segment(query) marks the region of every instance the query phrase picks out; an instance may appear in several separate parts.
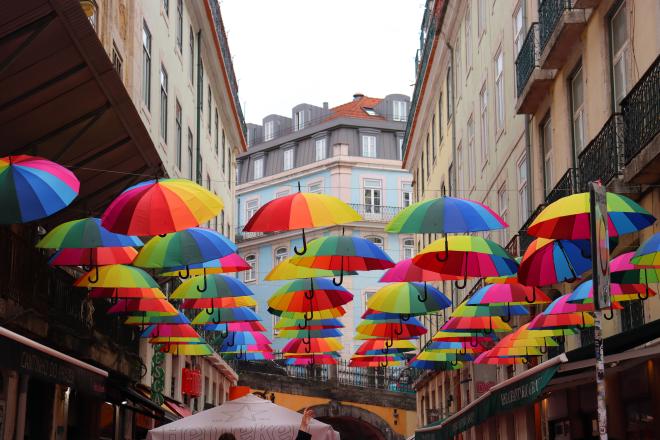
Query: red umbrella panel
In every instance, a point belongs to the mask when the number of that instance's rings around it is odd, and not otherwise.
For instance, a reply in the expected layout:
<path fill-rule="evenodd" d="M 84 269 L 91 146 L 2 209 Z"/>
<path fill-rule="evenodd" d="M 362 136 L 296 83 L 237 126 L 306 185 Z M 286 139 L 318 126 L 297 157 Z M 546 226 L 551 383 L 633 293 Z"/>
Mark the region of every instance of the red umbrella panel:
<path fill-rule="evenodd" d="M 100 265 L 125 264 L 131 264 L 139 252 L 132 247 L 128 246 L 126 247 L 108 247 L 86 248 L 66 248 L 58 250 L 49 260 L 50 266 L 82 266 L 84 267 Z"/>
<path fill-rule="evenodd" d="M 159 288 L 94 288 L 89 291 L 89 297 L 96 299 L 108 298 L 109 299 L 129 298 L 138 299 L 159 299 L 164 300 L 166 298 Z"/>
<path fill-rule="evenodd" d="M 313 353 L 317 354 L 322 353 L 328 353 L 341 350 L 343 347 L 336 339 L 328 338 L 296 338 L 289 341 L 282 350 L 283 353 L 306 353 L 308 354 Z"/>
<path fill-rule="evenodd" d="M 142 338 L 175 337 L 200 337 L 197 331 L 188 324 L 155 324 L 147 327 L 141 335 Z"/>
<path fill-rule="evenodd" d="M 528 326 L 528 330 L 555 328 L 553 329 L 568 328 L 577 328 L 582 329 L 594 326 L 594 319 L 588 312 L 581 312 L 579 313 L 557 314 L 550 315 L 540 314 L 531 320 Z"/>
<path fill-rule="evenodd" d="M 485 316 L 483 317 L 451 317 L 441 328 L 441 330 L 456 331 L 475 331 L 482 332 L 485 334 L 489 334 L 493 332 L 509 332 L 513 329 L 498 316 Z"/>
<path fill-rule="evenodd" d="M 528 364 L 529 360 L 523 356 L 505 357 L 497 357 L 491 355 L 490 351 L 485 351 L 478 356 L 474 361 L 474 363 L 479 364 L 502 365 Z"/>
<path fill-rule="evenodd" d="M 427 329 L 425 327 L 404 322 L 395 323 L 393 322 L 384 322 L 382 323 L 370 321 L 372 322 L 363 322 L 357 326 L 357 333 L 367 336 L 373 336 L 381 338 L 387 338 L 391 340 L 408 339 L 427 333 Z"/>
<path fill-rule="evenodd" d="M 398 262 L 394 267 L 387 270 L 378 282 L 417 282 L 440 281 L 450 280 L 453 281 L 462 279 L 464 276 L 454 275 L 449 275 L 441 274 L 435 271 L 424 269 L 414 263 L 412 258 Z"/>
<path fill-rule="evenodd" d="M 248 296 L 243 296 L 239 297 L 232 297 L 210 298 L 188 299 L 183 300 L 179 308 L 182 309 L 202 309 L 225 308 L 232 308 L 245 306 L 249 307 L 253 307 L 255 303 L 254 299 Z"/>
<path fill-rule="evenodd" d="M 167 300 L 161 299 L 121 299 L 106 312 L 112 314 L 116 313 L 120 314 L 124 313 L 141 312 L 151 312 L 149 311 L 170 313 L 177 316 L 178 312 Z"/>

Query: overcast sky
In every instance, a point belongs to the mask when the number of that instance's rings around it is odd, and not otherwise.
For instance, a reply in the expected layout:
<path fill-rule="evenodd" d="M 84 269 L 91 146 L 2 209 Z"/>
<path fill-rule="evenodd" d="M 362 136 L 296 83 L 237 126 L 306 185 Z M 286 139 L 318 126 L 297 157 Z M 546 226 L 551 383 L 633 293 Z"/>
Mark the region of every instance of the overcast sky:
<path fill-rule="evenodd" d="M 246 122 L 260 123 L 263 117 L 273 113 L 290 116 L 292 107 L 303 102 L 321 106 L 325 100 L 331 107 L 350 101 L 354 93 L 359 92 L 372 97 L 382 97 L 391 93 L 402 93 L 412 95 L 414 79 L 414 57 L 419 44 L 419 31 L 423 15 L 425 0 L 220 0 L 221 7 L 239 86 L 239 95 L 245 116 Z"/>

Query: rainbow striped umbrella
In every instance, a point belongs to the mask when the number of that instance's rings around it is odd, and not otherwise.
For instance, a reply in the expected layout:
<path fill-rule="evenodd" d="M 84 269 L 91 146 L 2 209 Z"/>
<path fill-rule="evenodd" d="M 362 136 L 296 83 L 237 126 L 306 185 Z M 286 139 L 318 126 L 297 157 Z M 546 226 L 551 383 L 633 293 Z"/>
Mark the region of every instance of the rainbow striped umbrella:
<path fill-rule="evenodd" d="M 201 263 L 192 264 L 188 265 L 188 269 L 191 276 L 194 276 L 210 274 L 220 274 L 238 272 L 249 270 L 251 267 L 245 260 L 236 253 L 232 253 L 227 256 Z M 182 270 L 186 270 L 186 265 L 167 268 L 164 272 L 159 275 L 166 276 L 178 277 Z"/>
<path fill-rule="evenodd" d="M 343 348 L 342 344 L 336 339 L 332 338 L 311 338 L 307 339 L 303 338 L 297 338 L 289 341 L 282 350 L 283 353 L 293 353 L 320 354 L 338 351 L 341 351 Z"/>
<path fill-rule="evenodd" d="M 660 267 L 639 267 L 634 265 L 631 260 L 634 256 L 634 252 L 629 252 L 618 256 L 610 261 L 610 273 L 611 281 L 615 283 L 626 284 L 641 284 L 660 283 Z M 646 299 L 646 297 L 642 297 L 639 299 Z"/>
<path fill-rule="evenodd" d="M 136 288 L 160 288 L 155 280 L 147 273 L 143 270 L 139 268 L 131 266 L 117 264 L 97 267 L 95 279 L 92 279 L 92 271 L 88 272 L 75 281 L 74 286 L 79 287 L 121 288 L 127 287 Z"/>
<path fill-rule="evenodd" d="M 183 310 L 186 309 L 203 309 L 224 308 L 243 307 L 256 307 L 257 303 L 251 296 L 239 296 L 237 297 L 213 298 L 185 299 L 180 305 L 179 308 Z"/>
<path fill-rule="evenodd" d="M 419 369 L 440 371 L 457 370 L 463 368 L 463 362 L 457 362 L 453 364 L 449 362 L 443 361 L 421 360 L 416 357 L 414 357 L 409 363 L 408 365 L 413 368 Z"/>
<path fill-rule="evenodd" d="M 307 328 L 312 330 L 338 328 L 343 328 L 344 326 L 339 320 L 335 318 L 320 319 L 308 320 L 306 328 L 304 325 L 304 319 L 300 319 L 283 317 L 279 320 L 275 326 L 276 329 L 285 330 L 294 330 Z"/>
<path fill-rule="evenodd" d="M 238 360 L 249 361 L 255 361 L 274 360 L 274 355 L 268 352 L 264 352 L 256 351 L 258 352 L 238 353 L 234 354 L 230 353 L 221 353 L 224 359 L 229 359 L 234 358 Z"/>
<path fill-rule="evenodd" d="M 23 155 L 0 157 L 0 207 L 0 224 L 24 223 L 50 216 L 68 206 L 78 194 L 80 183 L 74 174 L 65 168 L 53 162 L 40 157 Z"/>
<path fill-rule="evenodd" d="M 484 317 L 497 316 L 502 317 L 506 316 L 506 318 L 501 318 L 503 322 L 508 323 L 512 316 L 517 316 L 528 315 L 529 311 L 525 307 L 518 305 L 468 305 L 466 303 L 462 303 L 451 314 L 452 317 Z"/>
<path fill-rule="evenodd" d="M 322 320 L 341 317 L 346 314 L 346 310 L 341 305 L 335 308 L 306 312 L 284 311 L 268 308 L 268 312 L 273 315 L 283 318 L 290 318 L 298 320 L 302 320 L 309 322 L 316 320 Z"/>
<path fill-rule="evenodd" d="M 220 309 L 215 309 L 210 313 L 205 310 L 201 311 L 193 320 L 192 323 L 196 325 L 201 324 L 217 324 L 241 321 L 259 321 L 260 319 L 252 310 L 246 307 L 236 307 L 238 308 Z"/>
<path fill-rule="evenodd" d="M 528 323 L 528 330 L 575 328 L 583 329 L 594 325 L 594 319 L 588 312 L 581 312 L 579 313 L 555 314 L 539 314 Z"/>
<path fill-rule="evenodd" d="M 441 328 L 441 330 L 450 331 L 476 331 L 488 334 L 495 332 L 507 332 L 512 331 L 511 327 L 498 316 L 476 317 L 468 317 L 452 316 Z"/>
<path fill-rule="evenodd" d="M 644 267 L 660 266 L 660 233 L 656 233 L 640 245 L 634 255 L 630 260 L 631 263 L 637 266 L 646 266 Z"/>
<path fill-rule="evenodd" d="M 37 243 L 36 247 L 41 248 L 57 249 L 72 248 L 85 249 L 101 247 L 121 247 L 134 246 L 138 247 L 143 246 L 143 242 L 137 237 L 114 233 L 109 231 L 101 225 L 101 221 L 99 218 L 89 217 L 70 221 L 59 225 L 50 231 Z"/>
<path fill-rule="evenodd" d="M 467 300 L 466 304 L 470 306 L 483 305 L 510 305 L 539 304 L 550 303 L 551 299 L 542 291 L 535 287 L 525 286 L 521 284 L 512 284 L 491 284 L 483 287 L 478 290 Z"/>
<path fill-rule="evenodd" d="M 578 279 L 586 272 L 591 270 L 590 240 L 560 240 L 537 238 L 528 247 L 521 261 L 518 273 L 518 280 L 523 284 L 530 286 L 545 286 L 565 282 L 571 283 Z"/>
<path fill-rule="evenodd" d="M 105 298 L 115 299 L 119 298 L 152 299 L 166 299 L 166 298 L 159 288 L 132 288 L 128 287 L 120 288 L 105 288 L 97 287 L 99 288 L 94 288 L 89 291 L 89 297 L 98 299 Z"/>
<path fill-rule="evenodd" d="M 573 240 L 590 238 L 590 198 L 589 193 L 585 192 L 564 197 L 547 206 L 534 220 L 528 229 L 527 234 L 538 237 Z M 606 193 L 609 222 L 608 231 L 610 238 L 638 231 L 652 225 L 655 221 L 655 217 L 635 202 L 627 197 L 612 193 Z"/>
<path fill-rule="evenodd" d="M 455 353 L 432 351 L 425 350 L 417 355 L 416 359 L 420 360 L 431 361 L 436 361 L 449 362 L 454 363 L 458 361 L 472 361 L 475 357 L 475 355 L 470 353 Z"/>
<path fill-rule="evenodd" d="M 223 207 L 222 201 L 215 195 L 201 186 L 187 179 L 156 179 L 142 182 L 131 187 L 122 192 L 108 207 L 102 217 L 103 226 L 113 232 L 142 236 L 151 236 L 179 231 L 198 226 L 215 217 L 219 214 Z"/>
<path fill-rule="evenodd" d="M 203 330 L 221 332 L 221 335 L 233 331 L 253 331 L 262 332 L 266 331 L 266 330 L 262 323 L 258 321 L 234 321 L 236 322 L 231 322 L 219 324 L 207 324 L 202 327 Z"/>
<path fill-rule="evenodd" d="M 321 365 L 337 365 L 338 363 L 337 359 L 330 355 L 324 354 L 319 355 L 312 355 L 304 357 L 287 358 L 284 363 L 285 365 L 290 366 L 298 366 Z"/>
<path fill-rule="evenodd" d="M 356 332 L 366 336 L 374 336 L 380 338 L 388 338 L 390 342 L 397 339 L 409 339 L 412 337 L 421 335 L 426 333 L 427 331 L 420 321 L 413 317 L 409 317 L 407 321 L 400 318 L 398 322 L 390 322 L 379 320 L 366 319 L 360 322 L 356 329 Z"/>
<path fill-rule="evenodd" d="M 266 336 L 259 332 L 249 331 L 234 331 L 229 333 L 229 335 L 224 338 L 223 345 L 230 347 L 238 345 L 270 345 L 271 342 Z"/>
<path fill-rule="evenodd" d="M 573 294 L 565 294 L 555 299 L 551 304 L 547 306 L 543 313 L 547 315 L 572 313 L 581 312 L 594 312 L 594 306 L 593 302 L 589 303 L 583 302 L 568 302 Z M 617 309 L 619 310 L 623 308 L 613 300 L 611 310 Z M 605 315 L 605 319 L 612 319 L 611 315 L 609 318 Z"/>
<path fill-rule="evenodd" d="M 183 324 L 190 324 L 190 320 L 182 313 L 172 314 L 168 312 L 158 312 L 146 311 L 139 314 L 128 316 L 124 322 L 125 325 L 141 326 L 153 324 L 166 324 L 170 325 Z"/>
<path fill-rule="evenodd" d="M 475 364 L 505 365 L 526 364 L 530 362 L 526 357 L 522 356 L 503 357 L 499 357 L 492 354 L 489 349 L 489 351 L 482 352 L 477 358 L 473 359 Z"/>
<path fill-rule="evenodd" d="M 166 338 L 179 337 L 200 338 L 199 334 L 188 324 L 150 324 L 140 335 L 141 338 Z"/>
<path fill-rule="evenodd" d="M 344 334 L 336 328 L 304 329 L 300 329 L 296 328 L 296 329 L 279 330 L 276 337 L 284 339 L 299 338 L 304 338 L 306 337 L 317 338 L 340 337 Z"/>
<path fill-rule="evenodd" d="M 406 362 L 405 358 L 391 354 L 386 356 L 382 355 L 378 356 L 364 356 L 354 355 L 349 362 L 349 367 L 360 368 L 384 368 L 390 366 L 404 366 Z"/>
<path fill-rule="evenodd" d="M 390 313 L 397 313 L 409 315 L 418 315 L 440 310 L 444 309 L 450 306 L 451 302 L 440 290 L 422 283 L 406 282 L 396 282 L 385 286 L 378 290 L 374 295 L 370 297 L 367 303 L 367 307 L 374 310 Z"/>
<path fill-rule="evenodd" d="M 307 193 L 300 192 L 300 183 L 299 192 L 275 199 L 262 206 L 249 220 L 242 230 L 246 232 L 267 232 L 286 231 L 302 229 L 303 249 L 294 248 L 295 253 L 300 256 L 306 254 L 307 246 L 305 234 L 305 228 L 311 228 L 344 224 L 362 220 L 361 216 L 352 208 L 344 202 L 333 196 L 323 194 Z"/>
<path fill-rule="evenodd" d="M 211 275 L 193 277 L 186 280 L 174 291 L 170 297 L 172 299 L 190 299 L 213 298 L 222 298 L 248 296 L 252 296 L 253 292 L 242 282 L 233 276 L 218 274 L 209 274 Z"/>
<path fill-rule="evenodd" d="M 630 301 L 642 299 L 652 296 L 656 296 L 657 292 L 649 288 L 648 285 L 640 284 L 626 284 L 610 283 L 610 292 L 612 301 L 618 302 L 623 301 Z M 592 280 L 588 280 L 579 285 L 570 296 L 567 302 L 582 303 L 593 303 L 593 284 Z"/>
<path fill-rule="evenodd" d="M 212 355 L 214 352 L 212 348 L 207 344 L 203 343 L 198 343 L 196 344 L 164 344 L 159 350 L 164 353 L 181 356 L 205 356 Z"/>
<path fill-rule="evenodd" d="M 107 313 L 112 314 L 118 313 L 121 314 L 136 312 L 159 312 L 168 313 L 172 315 L 178 315 L 179 312 L 165 299 L 153 299 L 132 298 L 128 299 L 119 299 L 113 306 L 108 309 Z"/>
<path fill-rule="evenodd" d="M 412 258 L 403 260 L 395 264 L 395 266 L 389 269 L 384 273 L 379 282 L 411 282 L 415 281 L 420 282 L 436 281 L 455 280 L 460 280 L 462 276 L 445 275 L 431 270 L 427 270 L 415 265 Z"/>
<path fill-rule="evenodd" d="M 268 273 L 264 279 L 267 281 L 290 280 L 297 279 L 304 279 L 324 277 L 332 277 L 338 275 L 340 275 L 341 271 L 319 269 L 300 266 L 294 264 L 290 261 L 295 257 L 290 257 L 281 262 Z M 344 275 L 354 275 L 358 272 L 350 271 L 344 271 Z"/>
<path fill-rule="evenodd" d="M 99 247 L 97 248 L 68 248 L 57 251 L 49 260 L 49 265 L 54 266 L 75 266 L 98 265 L 125 264 L 131 264 L 137 255 L 137 251 L 131 247 Z"/>
<path fill-rule="evenodd" d="M 327 279 L 319 278 L 320 279 L 296 280 L 289 282 L 278 288 L 268 301 L 268 305 L 271 309 L 283 311 L 304 312 L 309 312 L 330 309 L 346 304 L 353 299 L 353 295 L 347 290 L 341 286 L 337 286 Z"/>

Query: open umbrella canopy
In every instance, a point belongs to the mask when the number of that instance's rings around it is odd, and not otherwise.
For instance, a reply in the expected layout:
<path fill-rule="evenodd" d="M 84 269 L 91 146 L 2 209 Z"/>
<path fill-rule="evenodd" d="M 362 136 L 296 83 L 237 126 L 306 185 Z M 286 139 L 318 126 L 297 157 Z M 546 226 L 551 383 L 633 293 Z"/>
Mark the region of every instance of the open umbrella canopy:
<path fill-rule="evenodd" d="M 124 322 L 125 325 L 137 325 L 141 326 L 154 324 L 165 324 L 169 325 L 184 324 L 191 324 L 190 320 L 182 313 L 173 314 L 169 312 L 157 312 L 147 311 L 145 312 L 139 312 L 126 318 Z"/>
<path fill-rule="evenodd" d="M 131 247 L 99 247 L 95 248 L 65 248 L 58 251 L 49 259 L 50 266 L 84 266 L 101 265 L 124 264 L 131 264 L 137 255 L 137 251 Z"/>
<path fill-rule="evenodd" d="M 272 353 L 273 351 L 272 347 L 268 344 L 240 344 L 230 345 L 224 342 L 219 348 L 220 353 L 241 353 L 239 354 L 247 353 L 260 352 L 262 353 L 267 352 Z"/>
<path fill-rule="evenodd" d="M 501 217 L 484 204 L 470 200 L 445 196 L 438 198 L 417 202 L 400 211 L 385 228 L 386 232 L 397 233 L 461 233 L 502 229 L 508 227 Z"/>
<path fill-rule="evenodd" d="M 218 215 L 223 207 L 222 201 L 215 195 L 201 186 L 187 179 L 156 179 L 139 183 L 123 191 L 108 207 L 102 217 L 103 226 L 114 232 L 142 236 L 151 236 L 170 233 L 198 226 Z"/>
<path fill-rule="evenodd" d="M 225 333 L 229 331 L 255 331 L 262 332 L 266 331 L 266 330 L 262 323 L 258 321 L 238 321 L 234 322 L 231 322 L 219 324 L 207 324 L 202 326 L 202 329 L 208 331 L 215 331 Z"/>
<path fill-rule="evenodd" d="M 445 330 L 439 330 L 434 335 L 432 339 L 434 341 L 464 342 L 471 341 L 475 344 L 482 343 L 488 343 L 493 341 L 494 333 L 486 333 L 481 330 L 469 330 L 465 331 Z"/>
<path fill-rule="evenodd" d="M 313 319 L 307 321 L 307 328 L 312 330 L 325 328 L 329 329 L 334 328 L 343 328 L 344 326 L 341 321 L 335 318 L 329 318 L 325 319 Z M 283 317 L 279 319 L 279 320 L 275 326 L 276 329 L 289 330 L 293 330 L 300 329 L 300 326 L 304 326 L 305 323 L 305 319 L 299 319 Z"/>
<path fill-rule="evenodd" d="M 480 344 L 473 345 L 466 341 L 460 342 L 438 341 L 433 341 L 424 349 L 425 351 L 454 353 L 458 352 L 465 353 L 476 353 L 484 351 L 486 349 Z"/>
<path fill-rule="evenodd" d="M 200 309 L 204 308 L 208 309 L 217 308 L 252 307 L 256 307 L 257 303 L 251 296 L 240 296 L 238 297 L 206 298 L 194 299 L 185 299 L 179 306 L 180 309 Z"/>
<path fill-rule="evenodd" d="M 259 332 L 251 331 L 233 331 L 228 334 L 223 340 L 223 345 L 229 347 L 240 345 L 270 345 L 271 342 L 266 336 Z"/>
<path fill-rule="evenodd" d="M 126 298 L 159 299 L 166 299 L 166 298 L 159 288 L 94 288 L 89 291 L 89 297 L 98 299 L 105 298 Z"/>
<path fill-rule="evenodd" d="M 212 355 L 214 352 L 212 348 L 207 344 L 203 343 L 193 344 L 173 344 L 163 344 L 161 348 L 159 349 L 161 352 L 173 355 L 186 356 L 205 356 Z"/>
<path fill-rule="evenodd" d="M 274 360 L 274 356 L 271 352 L 267 352 L 255 351 L 257 352 L 229 353 L 221 353 L 222 357 L 226 359 L 236 359 L 244 361 L 255 361 Z"/>
<path fill-rule="evenodd" d="M 150 324 L 140 335 L 141 338 L 164 338 L 181 337 L 198 338 L 200 337 L 197 331 L 188 324 Z"/>
<path fill-rule="evenodd" d="M 450 362 L 444 361 L 421 360 L 416 357 L 410 361 L 408 365 L 413 368 L 419 369 L 430 370 L 446 371 L 451 370 L 457 370 L 463 368 L 464 364 L 462 362 L 458 362 L 454 364 Z"/>
<path fill-rule="evenodd" d="M 457 280 L 462 279 L 462 276 L 445 275 L 431 270 L 424 269 L 414 264 L 412 258 L 401 261 L 395 264 L 395 266 L 389 269 L 384 273 L 379 282 L 407 282 L 414 281 L 421 282 L 434 281 Z"/>
<path fill-rule="evenodd" d="M 69 205 L 78 194 L 80 183 L 74 174 L 67 169 L 53 162 L 37 156 L 20 155 L 0 157 L 0 207 L 0 224 L 24 223 L 47 217 Z"/>
<path fill-rule="evenodd" d="M 294 329 L 280 330 L 277 333 L 277 337 L 285 339 L 309 337 L 314 338 L 340 337 L 344 334 L 336 328 L 317 328 L 311 329 L 309 325 L 303 329 L 298 328 Z"/>
<path fill-rule="evenodd" d="M 561 314 L 581 312 L 594 312 L 594 307 L 593 302 L 589 303 L 583 302 L 568 302 L 573 294 L 565 294 L 555 299 L 551 304 L 547 306 L 543 313 L 547 315 L 556 314 Z M 613 309 L 623 309 L 617 302 L 613 301 L 612 306 Z"/>
<path fill-rule="evenodd" d="M 478 317 L 501 316 L 506 316 L 510 318 L 512 316 L 528 315 L 529 311 L 524 307 L 520 305 L 467 305 L 466 303 L 462 303 L 451 314 L 452 317 Z M 507 318 L 504 322 L 508 322 Z"/>
<path fill-rule="evenodd" d="M 388 366 L 394 367 L 397 366 L 402 366 L 406 365 L 406 361 L 403 359 L 396 359 L 381 357 L 375 357 L 377 358 L 367 360 L 363 359 L 351 359 L 349 362 L 349 367 L 360 368 L 380 368 Z"/>
<path fill-rule="evenodd" d="M 165 299 L 119 299 L 117 303 L 110 307 L 107 312 L 110 314 L 117 313 L 121 314 L 135 312 L 145 312 L 152 311 L 169 313 L 173 315 L 178 315 L 179 312 Z"/>
<path fill-rule="evenodd" d="M 232 276 L 220 274 L 209 274 L 211 275 L 193 277 L 186 280 L 174 290 L 171 296 L 172 299 L 189 299 L 212 298 L 221 298 L 247 296 L 252 296 L 253 292 L 242 282 L 236 278 Z"/>
<path fill-rule="evenodd" d="M 398 313 L 394 313 L 382 312 L 367 308 L 361 317 L 361 318 L 365 320 L 376 321 L 380 323 L 385 323 L 387 322 L 396 323 L 400 321 L 410 322 L 416 325 L 421 325 L 421 321 L 416 318 L 412 318 L 411 315 Z"/>
<path fill-rule="evenodd" d="M 304 312 L 284 311 L 268 308 L 268 313 L 285 318 L 289 318 L 303 320 L 307 322 L 311 322 L 315 320 L 322 320 L 340 317 L 346 314 L 346 310 L 341 306 L 335 308 L 316 311 Z"/>
<path fill-rule="evenodd" d="M 132 287 L 145 288 L 159 288 L 158 284 L 148 273 L 141 269 L 136 267 L 124 265 L 109 265 L 97 267 L 96 271 L 92 271 L 88 272 L 76 280 L 74 285 L 78 287 L 91 287 L 114 288 Z"/>
<path fill-rule="evenodd" d="M 326 277 L 331 277 L 342 274 L 340 270 L 329 270 L 299 266 L 292 263 L 292 257 L 290 257 L 281 262 L 268 273 L 264 279 L 268 281 L 303 279 Z M 344 275 L 354 275 L 358 272 L 350 271 L 344 271 Z"/>
<path fill-rule="evenodd" d="M 464 278 L 471 277 L 499 276 L 512 275 L 517 272 L 518 266 L 516 262 L 501 246 L 494 242 L 481 237 L 461 235 L 459 236 L 450 236 L 445 240 L 436 240 L 424 248 L 413 260 L 414 264 L 426 269 L 436 271 L 443 274 L 463 276 Z"/>
<path fill-rule="evenodd" d="M 545 286 L 563 282 L 572 282 L 582 276 L 586 271 L 591 270 L 590 240 L 557 240 L 541 238 L 537 238 L 528 247 L 521 261 L 517 279 L 522 283 L 529 286 Z"/>
<path fill-rule="evenodd" d="M 422 283 L 406 282 L 396 282 L 385 286 L 378 290 L 374 295 L 369 298 L 367 305 L 370 309 L 384 312 L 417 315 L 436 311 L 444 309 L 450 306 L 451 302 L 442 292 L 435 288 Z"/>
<path fill-rule="evenodd" d="M 660 266 L 660 233 L 656 233 L 641 244 L 630 261 L 633 264 L 639 266 Z"/>
<path fill-rule="evenodd" d="M 181 273 L 187 269 L 190 275 L 193 276 L 212 274 L 229 273 L 245 271 L 250 269 L 251 267 L 245 260 L 236 253 L 233 253 L 226 256 L 201 263 L 190 264 L 187 268 L 183 265 L 165 269 L 161 276 L 169 276 L 178 277 Z"/>
<path fill-rule="evenodd" d="M 629 284 L 647 284 L 660 282 L 660 267 L 639 267 L 634 265 L 631 260 L 634 256 L 634 252 L 629 252 L 620 255 L 610 261 L 610 275 L 612 283 Z"/>
<path fill-rule="evenodd" d="M 218 309 L 214 309 L 211 314 L 206 310 L 202 310 L 192 321 L 193 324 L 217 324 L 240 321 L 259 321 L 260 319 L 252 310 L 246 307 L 236 307 L 238 308 Z"/>
<path fill-rule="evenodd" d="M 493 284 L 487 285 L 479 289 L 467 300 L 466 304 L 470 306 L 481 305 L 508 305 L 519 304 L 517 305 L 550 303 L 551 299 L 542 291 L 535 287 L 531 287 L 520 284 Z"/>
<path fill-rule="evenodd" d="M 642 284 L 626 284 L 610 283 L 610 292 L 612 301 L 630 301 L 642 299 L 651 296 L 656 296 L 658 293 L 651 289 L 646 285 Z M 592 280 L 587 280 L 578 286 L 570 296 L 568 300 L 569 303 L 593 303 L 593 284 Z"/>
<path fill-rule="evenodd" d="M 502 357 L 523 356 L 539 356 L 543 354 L 539 348 L 527 346 L 517 347 L 506 347 L 494 346 L 489 352 L 490 356 Z"/>
<path fill-rule="evenodd" d="M 414 351 L 418 348 L 413 343 L 408 340 L 395 340 L 388 343 L 387 339 L 370 339 L 361 344 L 356 351 L 356 354 L 368 354 L 371 352 L 378 351 L 382 352 L 387 351 L 391 353 L 398 352 L 407 352 Z"/>
<path fill-rule="evenodd" d="M 151 268 L 163 268 L 193 264 L 220 258 L 236 252 L 237 248 L 235 244 L 215 230 L 196 227 L 163 236 L 156 236 L 149 240 L 140 251 L 133 264 L 137 266 Z M 190 273 L 186 273 L 183 277 L 187 277 Z"/>
<path fill-rule="evenodd" d="M 197 344 L 205 342 L 203 338 L 199 337 L 174 336 L 172 337 L 159 337 L 149 338 L 148 343 L 153 345 L 158 344 Z"/>
<path fill-rule="evenodd" d="M 282 354 L 285 359 L 290 358 L 297 358 L 315 356 L 313 353 L 307 353 L 303 352 L 301 353 L 282 353 Z M 327 352 L 322 354 L 325 355 L 330 356 L 334 358 L 340 358 L 341 356 L 339 352 L 337 351 L 330 351 L 332 352 Z"/>
<path fill-rule="evenodd" d="M 528 323 L 528 329 L 530 330 L 554 328 L 552 329 L 571 328 L 581 328 L 592 327 L 594 324 L 594 319 L 588 312 L 582 312 L 578 313 L 556 314 L 539 314 Z"/>
<path fill-rule="evenodd" d="M 482 353 L 477 357 L 473 360 L 475 364 L 505 365 L 525 364 L 530 361 L 526 358 L 521 356 L 505 357 L 500 357 L 492 355 L 490 351 L 486 351 Z"/>
<path fill-rule="evenodd" d="M 528 234 L 537 237 L 574 240 L 590 238 L 590 197 L 588 192 L 564 197 L 552 203 L 543 209 L 528 228 Z M 637 203 L 627 197 L 612 193 L 607 193 L 607 207 L 609 220 L 608 231 L 610 237 L 618 236 L 638 231 L 651 225 L 655 222 L 655 218 Z"/>
<path fill-rule="evenodd" d="M 273 294 L 268 301 L 268 305 L 271 309 L 283 311 L 300 312 L 306 312 L 332 309 L 348 303 L 353 299 L 353 295 L 346 290 L 315 290 L 311 299 L 307 297 L 307 291 L 285 292 Z"/>
<path fill-rule="evenodd" d="M 464 361 L 469 361 L 473 360 L 475 355 L 468 353 L 452 353 L 448 352 L 428 351 L 425 350 L 418 354 L 416 358 L 417 360 L 435 361 L 454 362 L 459 360 Z"/>
<path fill-rule="evenodd" d="M 84 219 L 73 220 L 59 225 L 50 231 L 37 243 L 36 247 L 41 248 L 57 249 L 74 248 L 80 249 L 102 247 L 122 247 L 133 246 L 140 247 L 144 243 L 137 237 L 114 233 L 109 231 L 101 225 L 101 221 L 99 218 L 89 217 Z"/>
<path fill-rule="evenodd" d="M 309 354 L 313 353 L 318 354 L 339 351 L 343 350 L 343 346 L 337 339 L 331 338 L 311 338 L 307 339 L 303 338 L 297 338 L 289 341 L 282 350 L 283 353 L 305 353 Z"/>
<path fill-rule="evenodd" d="M 321 365 L 337 365 L 338 363 L 337 359 L 332 356 L 324 354 L 319 355 L 312 355 L 304 357 L 287 358 L 284 363 L 289 366 L 298 366 Z"/>
<path fill-rule="evenodd" d="M 450 317 L 441 328 L 441 330 L 450 331 L 454 330 L 465 331 L 479 331 L 488 334 L 492 332 L 508 332 L 512 330 L 510 326 L 502 320 L 499 316 L 479 317 L 460 317 Z"/>
<path fill-rule="evenodd" d="M 524 327 L 521 327 L 513 333 L 507 335 L 500 340 L 495 346 L 500 348 L 505 347 L 540 347 L 557 346 L 560 345 L 551 338 L 553 337 L 526 337 L 526 335 L 535 332 L 529 330 L 519 331 Z"/>
<path fill-rule="evenodd" d="M 357 326 L 356 330 L 357 332 L 366 336 L 375 336 L 381 338 L 390 338 L 391 340 L 400 339 L 409 339 L 412 337 L 424 334 L 428 331 L 426 329 L 419 321 L 414 318 L 410 318 L 409 321 L 391 322 L 386 322 L 371 320 L 364 320 Z"/>

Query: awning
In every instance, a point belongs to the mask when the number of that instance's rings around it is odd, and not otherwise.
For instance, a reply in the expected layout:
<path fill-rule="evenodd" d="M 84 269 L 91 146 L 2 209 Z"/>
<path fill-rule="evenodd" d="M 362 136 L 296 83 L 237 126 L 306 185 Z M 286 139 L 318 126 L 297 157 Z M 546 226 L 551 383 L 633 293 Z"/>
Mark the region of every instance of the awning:
<path fill-rule="evenodd" d="M 53 383 L 69 386 L 83 393 L 94 395 L 103 396 L 106 389 L 105 384 L 108 372 L 25 337 L 0 326 L 0 367 L 18 371 Z"/>
<path fill-rule="evenodd" d="M 428 426 L 417 430 L 415 434 L 415 440 L 439 440 L 450 439 L 457 434 L 479 424 L 495 414 L 513 409 L 530 403 L 536 400 L 557 371 L 561 363 L 567 362 L 566 354 L 562 354 L 492 387 L 484 394 L 461 410 L 434 426 Z"/>
<path fill-rule="evenodd" d="M 168 399 L 165 400 L 165 405 L 182 418 L 185 417 L 192 415 L 192 413 L 188 408 L 173 401 Z"/>

